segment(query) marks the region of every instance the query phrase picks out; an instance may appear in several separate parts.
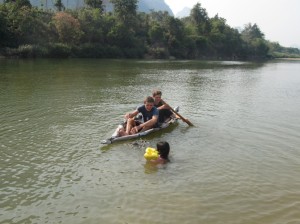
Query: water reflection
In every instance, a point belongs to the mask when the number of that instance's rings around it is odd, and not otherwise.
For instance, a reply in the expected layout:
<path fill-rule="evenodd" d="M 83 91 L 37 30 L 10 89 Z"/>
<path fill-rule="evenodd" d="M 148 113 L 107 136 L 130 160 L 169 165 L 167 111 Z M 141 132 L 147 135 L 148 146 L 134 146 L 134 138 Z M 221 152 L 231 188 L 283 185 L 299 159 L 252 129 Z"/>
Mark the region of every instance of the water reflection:
<path fill-rule="evenodd" d="M 155 164 L 149 161 L 146 161 L 144 165 L 144 172 L 147 174 L 152 174 L 157 172 L 159 168 L 160 165 L 161 167 L 161 164 Z"/>

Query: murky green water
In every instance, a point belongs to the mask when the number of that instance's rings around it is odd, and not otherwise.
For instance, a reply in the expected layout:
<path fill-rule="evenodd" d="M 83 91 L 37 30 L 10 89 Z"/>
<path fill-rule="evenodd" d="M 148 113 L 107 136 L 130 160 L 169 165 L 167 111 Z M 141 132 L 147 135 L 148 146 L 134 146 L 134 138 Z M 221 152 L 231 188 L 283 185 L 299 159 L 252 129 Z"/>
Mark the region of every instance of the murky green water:
<path fill-rule="evenodd" d="M 174 61 L 73 60 L 0 60 L 0 154 L 0 185 L 1 189 L 0 212 L 0 223 L 127 223 L 252 224 L 295 224 L 300 222 L 300 61 L 276 61 L 265 63 L 175 61 Z M 132 141 L 101 147 L 100 141 L 110 136 L 124 113 L 135 108 L 155 88 L 161 89 L 165 100 L 171 105 L 180 107 L 180 113 L 194 123 L 194 128 L 182 122 L 170 129 L 151 135 L 143 140 Z M 160 140 L 167 140 L 171 146 L 171 162 L 164 167 L 153 167 L 146 164 L 143 156 L 146 146 L 153 146 Z"/>

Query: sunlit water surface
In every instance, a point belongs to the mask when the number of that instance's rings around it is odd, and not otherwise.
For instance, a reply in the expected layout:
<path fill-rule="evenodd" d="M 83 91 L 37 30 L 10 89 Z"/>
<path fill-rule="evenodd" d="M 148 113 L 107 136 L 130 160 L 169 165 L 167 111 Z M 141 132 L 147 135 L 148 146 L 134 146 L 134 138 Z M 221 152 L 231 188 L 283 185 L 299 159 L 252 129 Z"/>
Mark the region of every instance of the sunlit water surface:
<path fill-rule="evenodd" d="M 235 224 L 300 224 L 300 61 L 274 61 L 265 63 L 213 61 L 135 61 L 113 60 L 73 60 L 0 60 L 0 154 L 0 185 L 1 189 L 0 212 L 0 223 L 96 223 L 115 224 L 122 223 Z M 133 110 L 155 88 L 161 89 L 165 100 L 172 106 L 180 106 L 180 113 L 196 126 L 192 127 L 181 121 L 173 127 L 145 138 L 106 146 L 100 145 L 100 141 L 109 137 L 126 112 Z M 171 146 L 171 162 L 164 166 L 156 167 L 147 164 L 143 156 L 146 147 L 155 145 L 160 140 L 168 141 Z"/>

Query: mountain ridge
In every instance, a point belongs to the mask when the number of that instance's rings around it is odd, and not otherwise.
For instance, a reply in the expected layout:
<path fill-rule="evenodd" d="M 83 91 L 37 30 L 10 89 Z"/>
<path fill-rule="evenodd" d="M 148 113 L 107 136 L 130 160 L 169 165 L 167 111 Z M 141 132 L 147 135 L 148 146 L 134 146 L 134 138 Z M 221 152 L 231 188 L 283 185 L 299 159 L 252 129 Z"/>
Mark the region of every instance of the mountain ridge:
<path fill-rule="evenodd" d="M 181 18 L 186 17 L 190 15 L 191 8 L 187 7 L 184 7 L 182 10 L 175 14 L 177 15 L 174 15 L 178 18 Z"/>

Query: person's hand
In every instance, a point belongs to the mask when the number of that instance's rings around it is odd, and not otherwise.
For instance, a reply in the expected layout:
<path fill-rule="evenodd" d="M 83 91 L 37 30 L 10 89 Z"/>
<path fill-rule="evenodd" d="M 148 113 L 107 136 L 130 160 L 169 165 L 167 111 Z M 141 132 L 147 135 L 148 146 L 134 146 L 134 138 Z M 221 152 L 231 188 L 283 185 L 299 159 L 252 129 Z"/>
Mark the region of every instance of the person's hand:
<path fill-rule="evenodd" d="M 163 104 L 162 109 L 170 109 L 172 108 L 168 105 L 170 104 L 168 104 L 163 100 L 161 100 Z"/>
<path fill-rule="evenodd" d="M 170 111 L 171 107 L 167 104 L 165 104 L 165 109 L 169 109 Z"/>
<path fill-rule="evenodd" d="M 138 131 L 139 130 L 135 127 L 134 127 L 130 130 L 130 134 L 136 134 Z"/>
<path fill-rule="evenodd" d="M 137 126 L 136 126 L 131 129 L 131 133 L 134 134 L 138 133 L 141 128 L 139 125 Z"/>
<path fill-rule="evenodd" d="M 131 113 L 126 113 L 124 117 L 126 118 L 124 119 L 129 119 L 131 117 Z"/>

